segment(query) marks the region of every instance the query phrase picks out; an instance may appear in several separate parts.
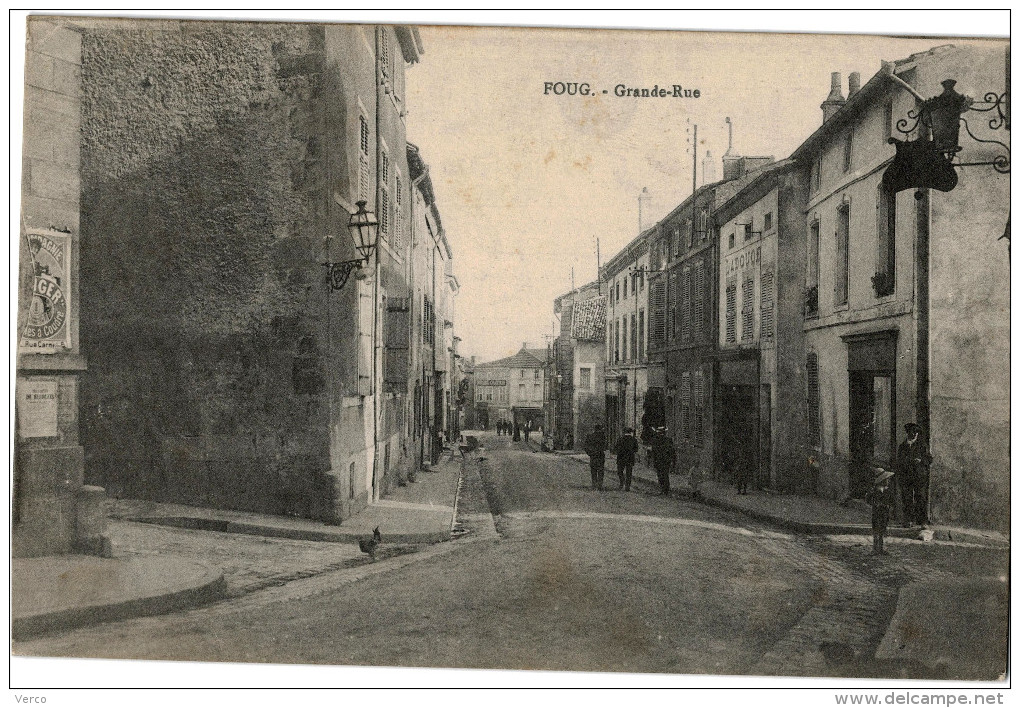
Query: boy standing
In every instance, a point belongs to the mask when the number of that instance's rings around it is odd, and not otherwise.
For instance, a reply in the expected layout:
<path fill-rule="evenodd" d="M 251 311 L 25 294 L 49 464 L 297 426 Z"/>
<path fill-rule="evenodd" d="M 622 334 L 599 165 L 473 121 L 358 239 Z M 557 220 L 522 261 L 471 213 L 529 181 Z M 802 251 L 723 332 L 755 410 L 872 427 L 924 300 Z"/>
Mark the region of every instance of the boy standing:
<path fill-rule="evenodd" d="M 873 486 L 864 499 L 872 506 L 873 553 L 877 555 L 888 555 L 884 548 L 884 538 L 895 501 L 889 480 L 895 475 L 891 472 L 880 468 L 875 468 L 876 475 L 873 481 Z"/>

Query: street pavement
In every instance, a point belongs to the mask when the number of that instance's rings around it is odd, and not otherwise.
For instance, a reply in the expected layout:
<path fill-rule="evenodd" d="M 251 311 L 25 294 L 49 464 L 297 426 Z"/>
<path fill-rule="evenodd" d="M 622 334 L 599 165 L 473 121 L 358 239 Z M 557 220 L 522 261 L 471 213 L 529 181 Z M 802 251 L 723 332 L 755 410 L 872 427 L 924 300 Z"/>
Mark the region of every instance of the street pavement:
<path fill-rule="evenodd" d="M 14 653 L 23 655 L 214 661 L 810 676 L 950 677 L 996 678 L 1003 670 L 995 647 L 982 654 L 983 672 L 954 663 L 967 647 L 936 657 L 916 652 L 910 656 L 878 652 L 898 608 L 899 589 L 925 582 L 1007 575 L 1008 553 L 961 544 L 890 539 L 891 557 L 870 556 L 870 537 L 800 535 L 689 499 L 659 496 L 650 485 L 628 492 L 591 490 L 587 468 L 571 460 L 490 434 L 482 436 L 483 447 L 463 462 L 454 541 L 415 548 L 374 563 L 346 564 L 337 544 L 198 532 L 197 556 L 222 547 L 221 559 L 249 557 L 228 574 L 229 597 L 206 607 L 61 632 L 14 644 Z M 958 600 L 944 596 L 941 611 L 949 611 Z M 292 569 L 304 565 L 319 568 L 308 576 Z M 607 488 L 616 482 L 607 470 Z"/>

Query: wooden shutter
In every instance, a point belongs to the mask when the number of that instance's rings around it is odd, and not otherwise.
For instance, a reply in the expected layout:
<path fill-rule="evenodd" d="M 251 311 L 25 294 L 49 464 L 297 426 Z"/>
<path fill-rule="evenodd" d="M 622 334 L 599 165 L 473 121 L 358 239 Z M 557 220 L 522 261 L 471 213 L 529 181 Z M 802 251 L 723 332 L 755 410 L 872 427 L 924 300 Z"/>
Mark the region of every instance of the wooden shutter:
<path fill-rule="evenodd" d="M 754 284 L 753 277 L 748 277 L 743 281 L 742 290 L 742 324 L 741 341 L 749 341 L 753 340 L 754 307 Z"/>
<path fill-rule="evenodd" d="M 700 340 L 704 328 L 704 300 L 705 278 L 705 267 L 704 260 L 699 260 L 695 267 L 693 318 L 691 325 L 692 336 Z"/>
<path fill-rule="evenodd" d="M 651 283 L 650 295 L 651 295 L 649 322 L 649 332 L 650 344 L 653 346 L 661 346 L 665 339 L 665 281 L 661 278 Z"/>
<path fill-rule="evenodd" d="M 410 377 L 409 358 L 409 328 L 410 306 L 408 298 L 387 298 L 386 317 L 384 335 L 385 349 L 384 364 L 384 381 L 388 384 L 393 384 L 399 386 L 406 386 Z"/>
<path fill-rule="evenodd" d="M 817 354 L 812 352 L 807 355 L 806 367 L 808 392 L 808 420 L 809 440 L 812 447 L 821 449 L 821 441 L 820 401 L 819 386 L 819 372 Z"/>
<path fill-rule="evenodd" d="M 691 400 L 691 377 L 690 372 L 683 372 L 681 382 L 681 420 L 680 431 L 681 435 L 684 440 L 689 440 L 690 436 L 690 416 Z"/>
<path fill-rule="evenodd" d="M 727 283 L 726 290 L 726 324 L 725 339 L 726 343 L 735 343 L 736 339 L 735 334 L 736 298 L 736 282 L 732 280 Z"/>
<path fill-rule="evenodd" d="M 761 342 L 772 342 L 774 338 L 774 329 L 775 325 L 774 316 L 775 307 L 774 296 L 774 271 L 770 269 L 762 272 L 760 287 L 761 326 L 760 339 Z"/>

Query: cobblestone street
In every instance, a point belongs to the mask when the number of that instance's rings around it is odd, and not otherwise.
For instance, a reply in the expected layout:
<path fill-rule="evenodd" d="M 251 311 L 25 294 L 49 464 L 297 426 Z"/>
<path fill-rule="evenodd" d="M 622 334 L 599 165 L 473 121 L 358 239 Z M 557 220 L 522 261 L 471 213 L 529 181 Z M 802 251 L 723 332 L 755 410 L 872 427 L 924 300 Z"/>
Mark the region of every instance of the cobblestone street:
<path fill-rule="evenodd" d="M 429 547 L 393 546 L 373 564 L 351 544 L 275 539 L 119 521 L 114 525 L 115 541 L 124 554 L 188 553 L 223 565 L 231 598 L 201 609 L 86 628 L 16 644 L 16 654 L 190 660 L 804 676 L 916 676 L 930 668 L 873 659 L 894 610 L 898 587 L 929 574 L 1005 573 L 1005 553 L 965 546 L 897 540 L 889 557 L 873 557 L 869 537 L 814 537 L 791 534 L 694 502 L 642 492 L 591 491 L 582 465 L 489 435 L 483 448 L 463 460 L 455 541 Z"/>

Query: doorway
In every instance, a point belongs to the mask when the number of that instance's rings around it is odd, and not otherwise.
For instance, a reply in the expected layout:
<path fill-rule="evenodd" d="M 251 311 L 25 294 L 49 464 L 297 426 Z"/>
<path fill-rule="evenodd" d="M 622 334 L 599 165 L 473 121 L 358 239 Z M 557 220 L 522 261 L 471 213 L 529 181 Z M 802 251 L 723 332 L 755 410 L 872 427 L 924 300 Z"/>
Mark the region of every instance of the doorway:
<path fill-rule="evenodd" d="M 731 484 L 739 484 L 742 480 L 753 481 L 756 486 L 761 487 L 763 481 L 758 471 L 759 441 L 759 418 L 758 403 L 755 399 L 756 388 L 752 386 L 720 384 L 719 389 L 717 436 L 719 459 L 724 481 Z"/>
<path fill-rule="evenodd" d="M 855 498 L 862 498 L 871 487 L 872 469 L 877 466 L 891 470 L 895 448 L 895 372 L 850 371 L 850 495 Z"/>

